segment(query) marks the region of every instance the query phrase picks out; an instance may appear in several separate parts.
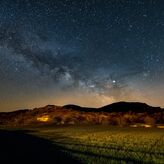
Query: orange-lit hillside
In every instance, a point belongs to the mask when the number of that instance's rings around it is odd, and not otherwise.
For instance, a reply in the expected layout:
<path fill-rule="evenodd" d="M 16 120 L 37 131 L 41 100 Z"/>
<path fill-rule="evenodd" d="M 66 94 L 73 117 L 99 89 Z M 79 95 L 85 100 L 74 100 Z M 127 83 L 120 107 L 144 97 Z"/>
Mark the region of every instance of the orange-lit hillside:
<path fill-rule="evenodd" d="M 36 108 L 32 110 L 19 111 L 6 113 L 0 113 L 0 121 L 1 125 L 23 125 L 21 126 L 28 125 L 37 125 L 40 123 L 44 124 L 45 123 L 58 125 L 69 124 L 95 124 L 116 125 L 123 126 L 146 127 L 155 127 L 153 126 L 159 127 L 163 126 L 164 122 L 164 110 L 160 108 L 155 108 L 147 106 L 144 106 L 144 110 L 142 112 L 142 109 L 138 109 L 142 107 L 142 104 L 139 104 L 135 110 L 133 106 L 133 108 L 123 107 L 119 106 L 119 108 L 114 108 L 109 106 L 101 108 L 85 108 L 73 105 L 70 105 L 62 107 L 58 106 L 50 105 L 40 108 Z M 126 104 L 127 106 L 130 104 Z M 131 103 L 130 106 L 131 107 Z"/>

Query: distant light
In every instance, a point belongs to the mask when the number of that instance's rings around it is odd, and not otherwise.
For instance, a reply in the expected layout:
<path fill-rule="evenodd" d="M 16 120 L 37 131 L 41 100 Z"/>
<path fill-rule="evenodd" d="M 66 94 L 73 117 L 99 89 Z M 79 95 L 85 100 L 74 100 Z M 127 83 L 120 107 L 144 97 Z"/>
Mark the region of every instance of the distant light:
<path fill-rule="evenodd" d="M 37 121 L 45 122 L 49 121 L 49 116 L 46 115 L 46 116 L 37 117 Z"/>
<path fill-rule="evenodd" d="M 164 128 L 164 125 L 158 125 L 157 128 Z"/>

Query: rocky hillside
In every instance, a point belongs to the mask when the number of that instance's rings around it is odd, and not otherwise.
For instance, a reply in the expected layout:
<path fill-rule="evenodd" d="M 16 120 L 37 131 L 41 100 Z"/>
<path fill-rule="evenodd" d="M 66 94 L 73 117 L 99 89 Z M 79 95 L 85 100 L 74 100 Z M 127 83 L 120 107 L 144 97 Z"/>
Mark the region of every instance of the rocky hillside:
<path fill-rule="evenodd" d="M 65 124 L 97 124 L 116 125 L 123 126 L 137 124 L 148 124 L 152 126 L 156 126 L 158 124 L 164 124 L 164 109 L 157 107 L 153 107 L 148 105 L 144 103 L 134 102 L 119 102 L 115 103 L 99 108 L 92 108 L 82 107 L 75 105 L 68 105 L 62 106 L 48 105 L 44 107 L 39 108 L 35 108 L 31 110 L 28 109 L 11 112 L 0 112 L 0 126 L 23 126 L 30 125 L 34 126 L 52 124 L 58 125 Z"/>

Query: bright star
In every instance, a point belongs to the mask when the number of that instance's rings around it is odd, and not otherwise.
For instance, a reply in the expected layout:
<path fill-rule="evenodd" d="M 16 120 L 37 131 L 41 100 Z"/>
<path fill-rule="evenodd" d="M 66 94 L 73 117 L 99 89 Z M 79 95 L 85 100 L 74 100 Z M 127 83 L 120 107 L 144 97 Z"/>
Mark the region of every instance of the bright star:
<path fill-rule="evenodd" d="M 113 79 L 112 83 L 116 83 L 115 79 L 114 81 Z"/>

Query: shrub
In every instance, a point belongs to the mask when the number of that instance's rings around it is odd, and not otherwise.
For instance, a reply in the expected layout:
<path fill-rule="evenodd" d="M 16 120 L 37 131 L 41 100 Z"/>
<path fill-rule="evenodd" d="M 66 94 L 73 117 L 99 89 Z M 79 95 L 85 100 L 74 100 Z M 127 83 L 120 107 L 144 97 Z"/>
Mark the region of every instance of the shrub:
<path fill-rule="evenodd" d="M 144 120 L 145 123 L 151 125 L 155 125 L 156 122 L 154 118 L 149 116 L 146 116 Z"/>

